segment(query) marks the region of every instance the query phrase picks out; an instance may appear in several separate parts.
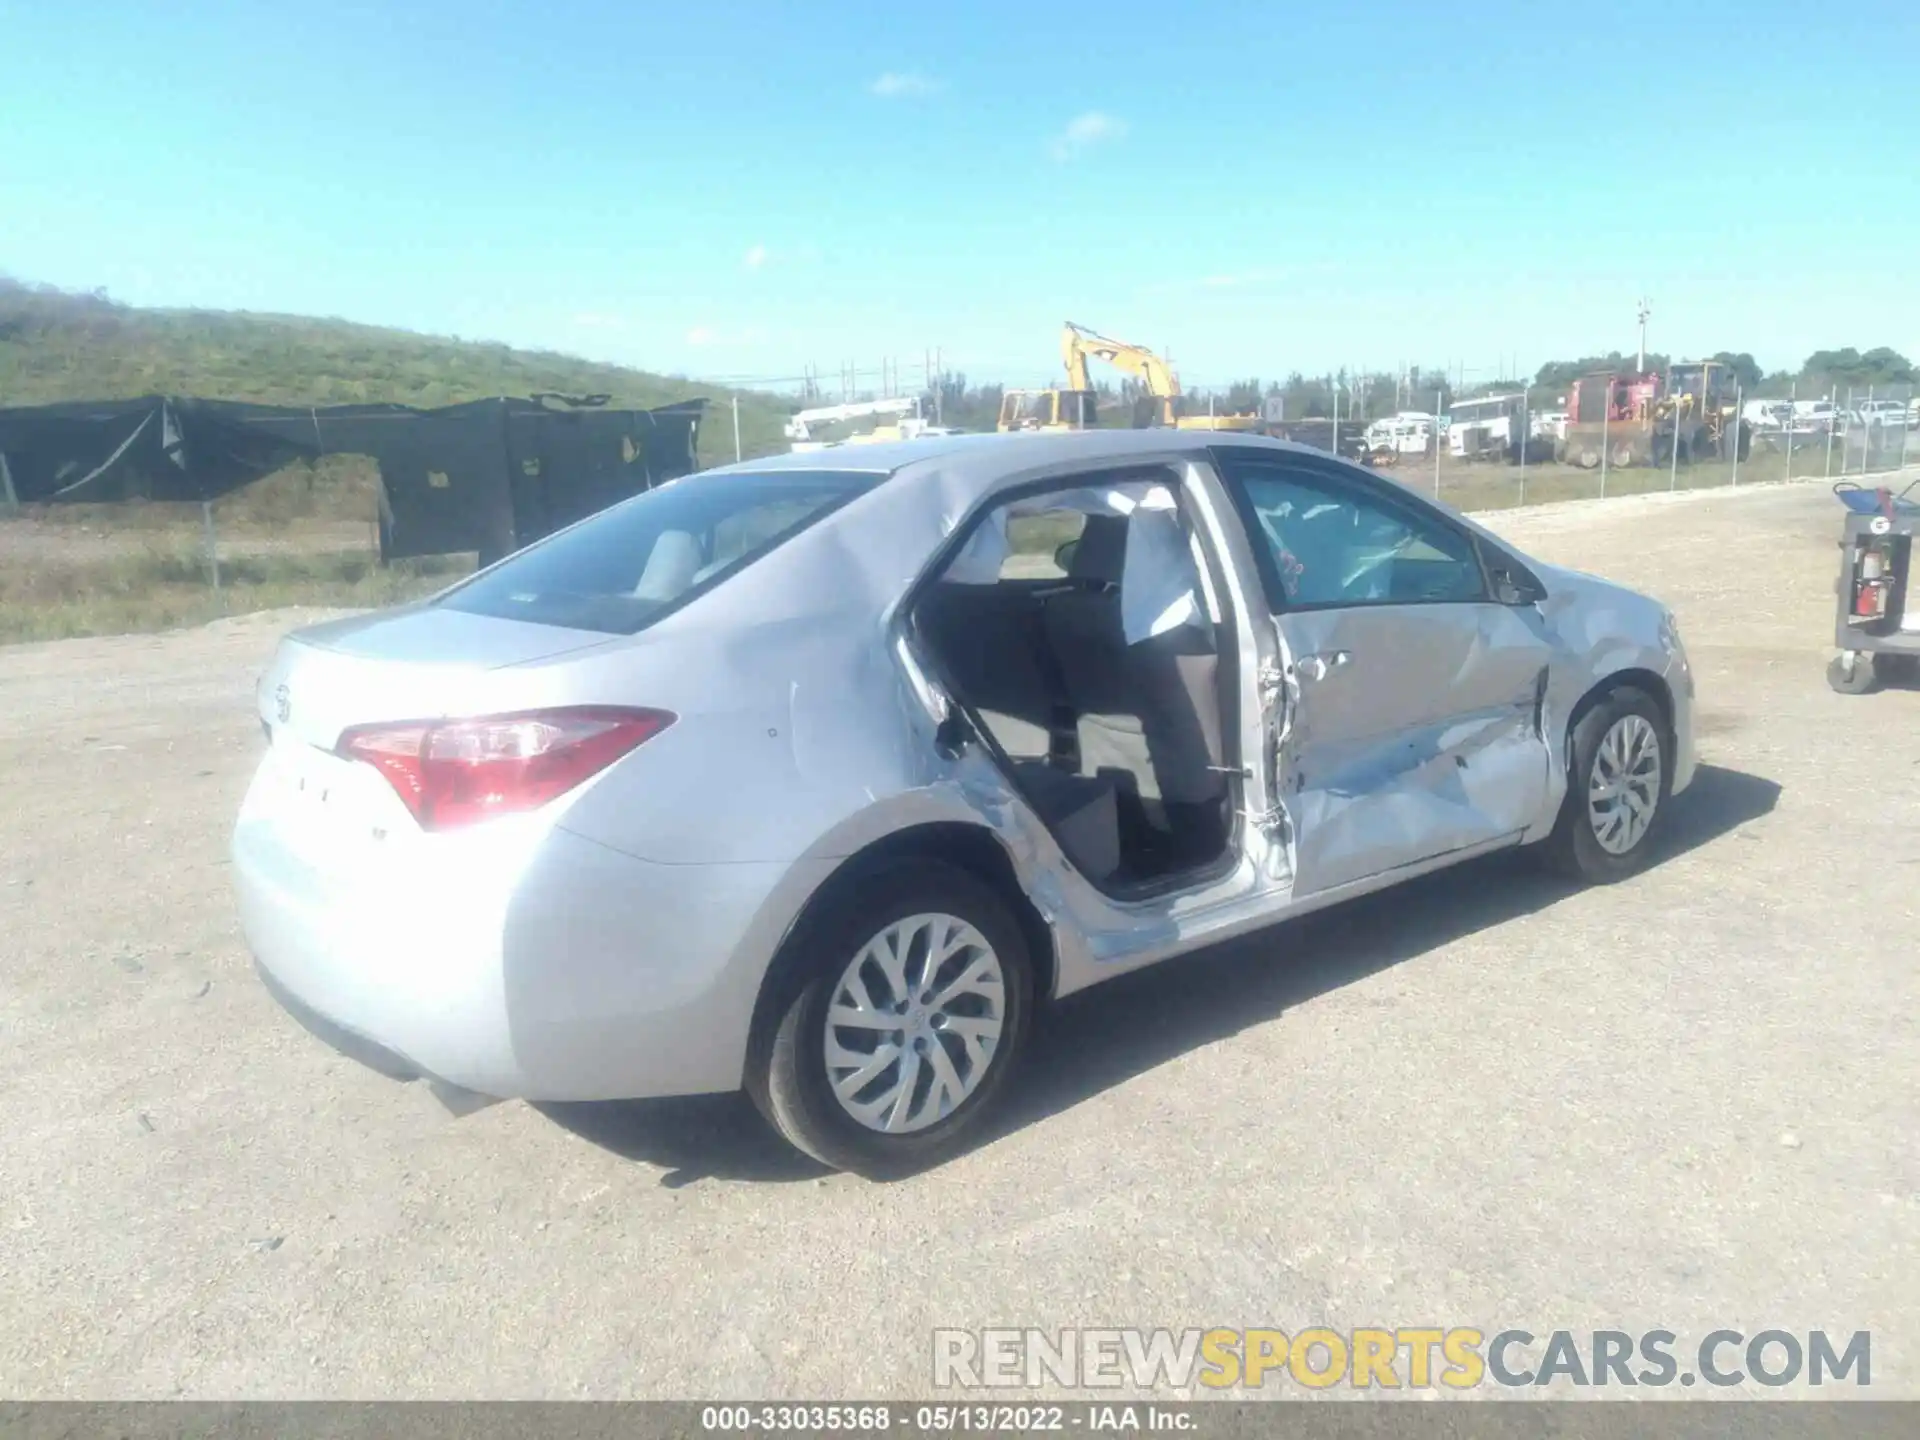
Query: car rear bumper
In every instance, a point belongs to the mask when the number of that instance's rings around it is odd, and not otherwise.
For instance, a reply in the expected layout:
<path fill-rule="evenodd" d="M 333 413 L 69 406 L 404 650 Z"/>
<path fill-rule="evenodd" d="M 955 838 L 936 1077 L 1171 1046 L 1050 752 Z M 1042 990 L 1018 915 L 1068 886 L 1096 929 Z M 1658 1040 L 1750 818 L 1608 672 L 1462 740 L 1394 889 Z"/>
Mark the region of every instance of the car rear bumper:
<path fill-rule="evenodd" d="M 279 802 L 270 757 L 244 807 L 231 844 L 242 929 L 268 989 L 297 1020 L 339 1051 L 394 1079 L 426 1078 L 489 1097 L 560 1101 L 634 1098 L 733 1090 L 741 1085 L 748 1032 L 761 977 L 785 924 L 776 895 L 789 867 L 774 865 L 667 865 L 641 861 L 528 816 L 492 822 L 465 833 L 365 841 L 373 860 L 338 841 L 321 841 Z"/>
<path fill-rule="evenodd" d="M 255 973 L 270 996 L 308 1032 L 345 1057 L 389 1078 L 400 1081 L 435 1079 L 413 1062 L 373 1040 L 337 1024 L 315 1010 L 282 984 L 255 958 Z"/>

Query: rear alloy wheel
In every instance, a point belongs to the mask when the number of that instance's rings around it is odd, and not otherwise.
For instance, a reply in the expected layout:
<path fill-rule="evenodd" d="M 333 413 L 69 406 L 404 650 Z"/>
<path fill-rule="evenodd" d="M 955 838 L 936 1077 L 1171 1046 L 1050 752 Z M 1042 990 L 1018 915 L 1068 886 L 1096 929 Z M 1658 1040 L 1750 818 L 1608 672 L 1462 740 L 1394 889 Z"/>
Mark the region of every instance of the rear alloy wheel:
<path fill-rule="evenodd" d="M 1656 702 L 1642 691 L 1623 687 L 1605 696 L 1582 716 L 1571 737 L 1567 796 L 1545 851 L 1560 871 L 1586 883 L 1609 883 L 1629 876 L 1643 867 L 1649 857 L 1649 843 L 1670 797 L 1671 769 L 1666 721 Z"/>
<path fill-rule="evenodd" d="M 827 1166 L 886 1179 L 940 1163 L 963 1148 L 1004 1083 L 1025 1038 L 1034 985 L 1022 930 L 999 897 L 973 875 L 942 863 L 918 861 L 891 867 L 847 892 L 809 931 L 794 974 L 798 981 L 754 1066 L 754 1096 L 785 1139 Z"/>

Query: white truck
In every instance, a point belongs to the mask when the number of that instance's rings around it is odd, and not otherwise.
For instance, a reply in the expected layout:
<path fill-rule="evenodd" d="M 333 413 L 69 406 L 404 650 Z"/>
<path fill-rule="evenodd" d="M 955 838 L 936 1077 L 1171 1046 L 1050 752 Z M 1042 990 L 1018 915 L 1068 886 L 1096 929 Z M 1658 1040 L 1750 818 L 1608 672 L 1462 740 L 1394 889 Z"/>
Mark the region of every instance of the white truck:
<path fill-rule="evenodd" d="M 1521 392 L 1456 401 L 1449 412 L 1448 440 L 1450 453 L 1457 459 L 1504 458 L 1517 451 L 1525 423 L 1526 398 Z"/>

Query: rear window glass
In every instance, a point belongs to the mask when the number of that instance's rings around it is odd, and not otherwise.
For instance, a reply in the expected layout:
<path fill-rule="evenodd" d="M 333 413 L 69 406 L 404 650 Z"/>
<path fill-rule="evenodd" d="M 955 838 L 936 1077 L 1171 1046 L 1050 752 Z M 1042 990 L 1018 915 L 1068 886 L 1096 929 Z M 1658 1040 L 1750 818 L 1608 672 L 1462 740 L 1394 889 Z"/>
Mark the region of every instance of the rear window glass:
<path fill-rule="evenodd" d="M 724 581 L 823 515 L 876 484 L 882 476 L 856 472 L 775 471 L 700 475 L 677 481 L 618 505 L 508 560 L 445 597 L 439 604 L 463 612 L 626 635 Z"/>

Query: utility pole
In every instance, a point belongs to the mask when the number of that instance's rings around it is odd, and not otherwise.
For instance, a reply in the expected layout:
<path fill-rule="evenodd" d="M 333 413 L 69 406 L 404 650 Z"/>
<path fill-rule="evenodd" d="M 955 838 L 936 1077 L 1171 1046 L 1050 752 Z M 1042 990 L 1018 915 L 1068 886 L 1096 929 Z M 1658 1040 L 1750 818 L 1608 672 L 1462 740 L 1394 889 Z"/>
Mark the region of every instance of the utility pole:
<path fill-rule="evenodd" d="M 1639 348 L 1636 373 L 1644 374 L 1646 367 L 1646 339 L 1647 323 L 1650 316 L 1650 302 L 1643 296 L 1638 303 Z"/>

